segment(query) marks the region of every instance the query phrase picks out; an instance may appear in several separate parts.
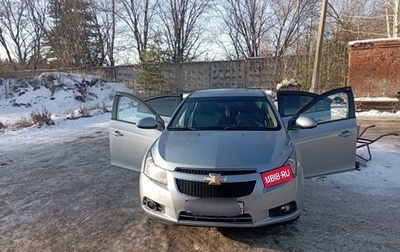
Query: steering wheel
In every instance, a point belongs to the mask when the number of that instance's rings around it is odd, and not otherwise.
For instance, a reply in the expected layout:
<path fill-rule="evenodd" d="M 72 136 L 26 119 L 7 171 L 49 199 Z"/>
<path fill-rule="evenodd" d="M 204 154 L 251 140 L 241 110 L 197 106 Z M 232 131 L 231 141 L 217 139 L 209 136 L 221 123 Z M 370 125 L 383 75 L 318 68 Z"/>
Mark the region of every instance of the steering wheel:
<path fill-rule="evenodd" d="M 259 117 L 252 115 L 247 115 L 245 116 L 244 116 L 238 120 L 238 125 L 254 127 L 264 127 L 264 122 Z"/>

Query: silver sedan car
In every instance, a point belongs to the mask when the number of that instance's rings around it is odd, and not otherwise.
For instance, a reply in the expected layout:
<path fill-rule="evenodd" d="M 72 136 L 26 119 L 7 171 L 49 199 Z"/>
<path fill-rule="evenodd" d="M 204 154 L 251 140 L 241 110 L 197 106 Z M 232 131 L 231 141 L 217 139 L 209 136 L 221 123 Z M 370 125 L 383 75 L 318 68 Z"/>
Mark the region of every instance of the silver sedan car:
<path fill-rule="evenodd" d="M 303 205 L 303 178 L 342 172 L 355 169 L 355 157 L 357 133 L 353 93 L 350 87 L 343 87 L 319 95 L 312 93 L 296 91 L 286 91 L 278 93 L 276 105 L 264 91 L 255 89 L 219 89 L 195 91 L 186 97 L 167 95 L 144 101 L 129 93 L 117 93 L 114 102 L 110 127 L 110 146 L 112 165 L 140 171 L 140 203 L 146 213 L 165 222 L 185 225 L 223 227 L 254 227 L 292 221 L 300 216 Z"/>

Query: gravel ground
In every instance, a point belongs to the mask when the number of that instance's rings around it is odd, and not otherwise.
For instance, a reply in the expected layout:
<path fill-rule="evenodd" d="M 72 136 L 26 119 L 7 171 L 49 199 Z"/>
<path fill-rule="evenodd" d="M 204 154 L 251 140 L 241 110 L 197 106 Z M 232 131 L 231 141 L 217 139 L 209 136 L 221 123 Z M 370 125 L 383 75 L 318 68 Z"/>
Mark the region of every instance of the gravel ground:
<path fill-rule="evenodd" d="M 139 204 L 138 181 L 138 174 L 132 171 L 111 167 L 110 162 L 107 131 L 103 130 L 63 142 L 43 144 L 22 149 L 13 149 L 0 153 L 0 251 L 381 251 L 400 251 L 400 199 L 396 192 L 383 196 L 373 196 L 354 191 L 328 180 L 323 177 L 309 180 L 305 184 L 305 208 L 299 220 L 291 224 L 252 229 L 230 229 L 202 228 L 164 225 L 145 216 Z M 386 120 L 369 132 L 372 137 L 394 129 L 399 132 L 399 122 Z M 375 121 L 360 121 L 361 126 L 368 125 Z M 381 139 L 389 144 L 394 138 Z"/>

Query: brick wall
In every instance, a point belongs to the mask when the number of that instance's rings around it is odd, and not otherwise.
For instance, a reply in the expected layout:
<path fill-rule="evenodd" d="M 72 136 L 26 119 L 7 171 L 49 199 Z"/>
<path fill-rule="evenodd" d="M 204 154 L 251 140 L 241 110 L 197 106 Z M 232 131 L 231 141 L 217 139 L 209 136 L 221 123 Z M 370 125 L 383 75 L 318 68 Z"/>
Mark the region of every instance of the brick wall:
<path fill-rule="evenodd" d="M 356 97 L 364 97 L 368 96 L 373 97 L 396 97 L 400 91 L 400 39 L 383 39 L 379 40 L 374 40 L 354 41 L 349 43 L 349 56 L 348 85 L 352 86 Z"/>

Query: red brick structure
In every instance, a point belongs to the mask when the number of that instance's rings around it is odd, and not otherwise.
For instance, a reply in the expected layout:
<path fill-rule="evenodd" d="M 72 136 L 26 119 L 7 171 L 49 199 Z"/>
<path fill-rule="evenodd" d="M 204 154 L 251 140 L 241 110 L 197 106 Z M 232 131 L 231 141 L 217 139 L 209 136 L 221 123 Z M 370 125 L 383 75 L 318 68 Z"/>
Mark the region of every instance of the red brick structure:
<path fill-rule="evenodd" d="M 400 90 L 400 39 L 378 39 L 374 40 L 367 40 L 350 42 L 348 47 L 349 61 L 348 78 L 347 85 L 352 86 L 356 97 L 398 97 Z"/>

